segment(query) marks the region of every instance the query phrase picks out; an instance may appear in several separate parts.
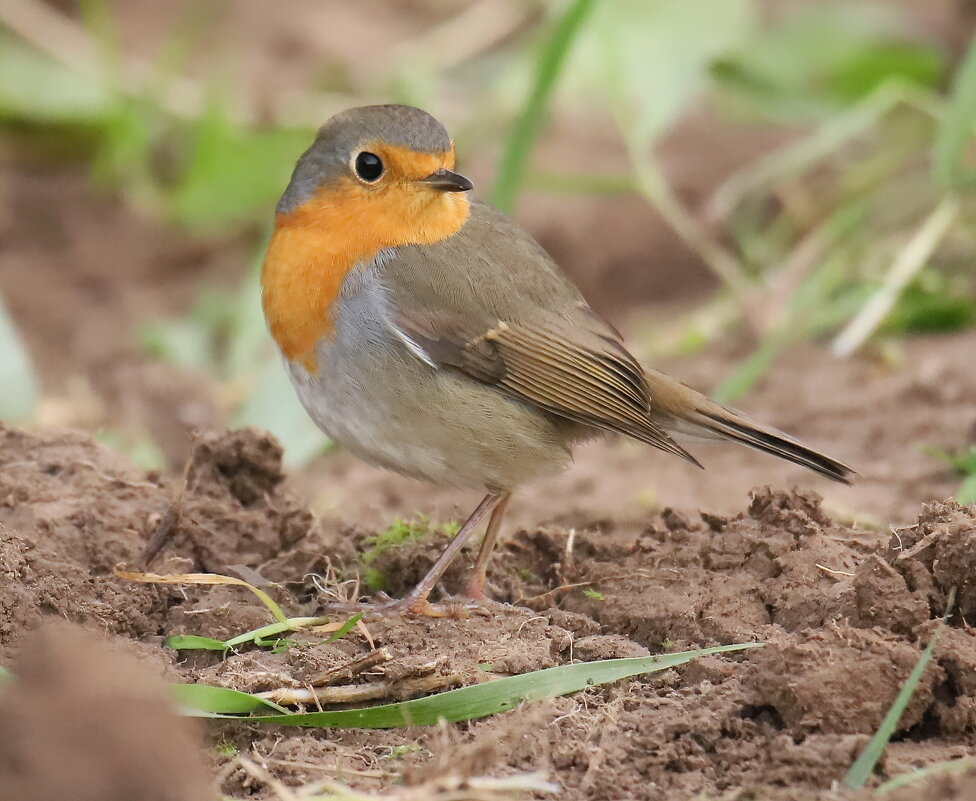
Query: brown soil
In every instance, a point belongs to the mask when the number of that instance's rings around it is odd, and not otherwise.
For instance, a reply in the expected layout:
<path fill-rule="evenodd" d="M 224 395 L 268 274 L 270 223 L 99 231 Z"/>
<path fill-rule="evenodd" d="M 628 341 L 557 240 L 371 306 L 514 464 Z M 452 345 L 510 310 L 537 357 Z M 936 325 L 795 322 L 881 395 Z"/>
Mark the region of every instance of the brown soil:
<path fill-rule="evenodd" d="M 178 720 L 169 706 L 153 655 L 138 645 L 63 624 L 51 623 L 33 631 L 17 663 L 18 677 L 17 690 L 0 695 L 0 714 L 5 722 L 0 731 L 0 773 L 3 779 L 2 797 L 22 801 L 48 801 L 59 797 L 82 801 L 205 801 L 212 798 L 198 738 L 186 721 Z"/>
<path fill-rule="evenodd" d="M 743 641 L 764 641 L 764 648 L 736 656 L 704 658 L 685 667 L 522 708 L 474 723 L 400 731 L 271 731 L 243 723 L 204 726 L 199 732 L 225 793 L 274 797 L 270 788 L 222 755 L 230 744 L 253 757 L 287 787 L 344 773 L 346 782 L 363 789 L 392 788 L 400 775 L 409 786 L 452 775 L 500 775 L 544 769 L 570 799 L 735 797 L 844 798 L 833 788 L 878 725 L 932 633 L 951 587 L 957 587 L 956 610 L 880 768 L 878 780 L 938 760 L 969 753 L 976 744 L 976 637 L 968 624 L 976 614 L 976 511 L 946 502 L 927 505 L 914 525 L 883 533 L 834 521 L 814 492 L 760 489 L 738 515 L 665 511 L 567 529 L 557 525 L 525 527 L 504 543 L 492 565 L 489 582 L 505 605 L 468 618 L 377 619 L 366 624 L 374 645 L 393 654 L 378 670 L 393 687 L 425 678 L 438 688 L 580 661 Z M 145 475 L 84 434 L 0 431 L 0 658 L 19 678 L 1 697 L 9 737 L 0 736 L 0 787 L 23 786 L 16 798 L 53 798 L 68 776 L 98 789 L 93 798 L 164 798 L 153 789 L 179 760 L 185 798 L 203 797 L 184 736 L 159 705 L 158 678 L 200 681 L 251 691 L 303 686 L 312 675 L 368 653 L 370 645 L 358 630 L 333 644 L 308 634 L 280 654 L 247 648 L 223 660 L 207 652 L 180 656 L 162 647 L 163 635 L 188 632 L 223 638 L 267 622 L 267 611 L 237 587 L 179 588 L 131 584 L 112 575 L 117 564 L 135 565 L 179 488 L 155 475 Z M 263 579 L 290 614 L 313 614 L 326 599 L 311 579 L 317 573 L 336 592 L 359 570 L 366 529 L 314 520 L 280 473 L 280 449 L 264 435 L 248 430 L 201 437 L 155 570 L 166 573 L 208 570 Z M 444 544 L 444 536 L 429 532 L 422 540 L 385 550 L 372 561 L 396 594 L 416 579 Z M 929 781 L 926 798 L 966 798 L 974 780 L 956 776 Z M 87 633 L 38 627 L 51 617 L 81 624 Z M 456 590 L 470 552 L 444 582 L 447 591 Z M 141 777 L 140 792 L 127 795 L 133 775 Z M 103 739 L 84 741 L 94 726 Z M 111 787 L 94 779 L 114 775 Z"/>

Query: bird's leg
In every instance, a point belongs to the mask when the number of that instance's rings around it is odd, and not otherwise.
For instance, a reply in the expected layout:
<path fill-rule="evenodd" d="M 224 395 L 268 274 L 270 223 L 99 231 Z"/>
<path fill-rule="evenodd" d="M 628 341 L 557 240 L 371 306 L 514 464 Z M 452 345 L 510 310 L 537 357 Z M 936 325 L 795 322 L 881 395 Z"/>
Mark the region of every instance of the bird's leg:
<path fill-rule="evenodd" d="M 450 543 L 429 571 L 413 590 L 401 601 L 395 603 L 402 606 L 403 610 L 418 614 L 431 614 L 431 606 L 427 599 L 432 590 L 459 553 L 467 541 L 472 536 L 483 516 L 507 500 L 507 495 L 488 493 L 467 519 Z"/>
<path fill-rule="evenodd" d="M 501 525 L 510 497 L 510 493 L 503 493 L 499 497 L 498 501 L 492 510 L 485 535 L 474 566 L 466 587 L 466 596 L 476 600 L 486 600 L 485 589 L 487 567 L 499 533 Z"/>
<path fill-rule="evenodd" d="M 340 612 L 364 611 L 367 615 L 394 613 L 407 613 L 434 617 L 455 616 L 462 611 L 461 607 L 448 605 L 440 606 L 431 604 L 428 600 L 428 596 L 466 543 L 475 532 L 481 519 L 498 505 L 507 501 L 508 494 L 488 493 L 471 514 L 429 571 L 411 592 L 404 598 L 371 605 L 355 604 L 330 604 L 325 611 Z"/>

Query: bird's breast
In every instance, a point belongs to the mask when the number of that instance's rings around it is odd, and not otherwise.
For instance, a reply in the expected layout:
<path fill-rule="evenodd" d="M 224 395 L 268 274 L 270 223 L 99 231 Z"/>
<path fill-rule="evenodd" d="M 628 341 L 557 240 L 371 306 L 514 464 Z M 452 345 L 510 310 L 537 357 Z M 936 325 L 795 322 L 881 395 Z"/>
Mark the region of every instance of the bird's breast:
<path fill-rule="evenodd" d="M 338 191 L 310 202 L 292 212 L 278 215 L 262 271 L 262 303 L 271 334 L 286 358 L 312 372 L 316 371 L 316 345 L 322 338 L 332 336 L 336 324 L 332 310 L 347 277 L 357 266 L 372 263 L 382 250 L 408 244 L 430 244 L 452 236 L 464 225 L 469 211 L 467 198 L 453 196 L 434 196 L 432 210 L 429 203 L 419 206 L 410 195 L 402 192 L 391 200 L 364 197 L 353 192 Z M 418 208 L 427 209 L 419 216 Z"/>
<path fill-rule="evenodd" d="M 316 345 L 321 338 L 332 335 L 334 323 L 331 307 L 339 295 L 346 276 L 363 258 L 375 255 L 355 250 L 323 231 L 300 225 L 290 225 L 279 221 L 269 245 L 262 272 L 262 304 L 270 332 L 284 356 L 290 361 L 299 363 L 310 372 L 316 372 Z"/>

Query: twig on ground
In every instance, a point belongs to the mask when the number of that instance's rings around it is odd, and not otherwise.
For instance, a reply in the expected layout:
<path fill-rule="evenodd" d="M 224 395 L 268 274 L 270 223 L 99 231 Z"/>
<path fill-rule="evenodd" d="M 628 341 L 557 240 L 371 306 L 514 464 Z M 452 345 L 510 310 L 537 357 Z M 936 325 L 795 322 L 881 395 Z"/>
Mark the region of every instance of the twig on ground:
<path fill-rule="evenodd" d="M 369 770 L 359 770 L 345 766 L 324 764 L 316 762 L 309 762 L 268 757 L 264 761 L 267 765 L 295 770 L 314 771 L 331 774 L 340 774 L 344 776 L 353 776 L 372 779 L 395 778 L 400 774 L 393 771 Z"/>
<path fill-rule="evenodd" d="M 183 498 L 188 486 L 190 471 L 193 464 L 197 445 L 195 440 L 193 446 L 184 466 L 178 488 L 166 510 L 156 526 L 148 541 L 143 553 L 143 566 L 148 568 L 167 543 L 172 534 L 179 526 L 182 516 Z"/>
<path fill-rule="evenodd" d="M 389 661 L 393 656 L 387 648 L 379 648 L 342 665 L 337 666 L 318 674 L 310 679 L 307 683 L 313 687 L 317 687 L 336 684 L 341 681 L 347 680 L 383 662 Z"/>
<path fill-rule="evenodd" d="M 290 789 L 272 775 L 267 769 L 245 756 L 241 755 L 231 762 L 235 767 L 239 767 L 254 779 L 262 783 L 281 801 L 298 801 L 299 797 Z"/>
<path fill-rule="evenodd" d="M 833 569 L 821 564 L 817 563 L 814 565 L 819 569 L 829 574 L 842 576 L 849 577 L 853 577 L 856 573 L 841 570 L 837 569 Z"/>
<path fill-rule="evenodd" d="M 416 677 L 392 682 L 377 682 L 365 684 L 333 687 L 307 688 L 283 688 L 257 693 L 257 697 L 285 706 L 304 704 L 340 705 L 380 700 L 406 700 L 421 694 L 430 693 L 463 684 L 463 675 L 457 671 L 446 674 Z"/>
<path fill-rule="evenodd" d="M 557 793 L 561 787 L 548 781 L 546 775 L 542 771 L 501 777 L 467 777 L 451 773 L 417 785 L 398 788 L 390 794 L 376 795 L 360 793 L 332 780 L 325 780 L 307 785 L 299 789 L 299 799 L 327 798 L 336 801 L 501 801 L 515 795 L 529 792 L 540 793 Z"/>

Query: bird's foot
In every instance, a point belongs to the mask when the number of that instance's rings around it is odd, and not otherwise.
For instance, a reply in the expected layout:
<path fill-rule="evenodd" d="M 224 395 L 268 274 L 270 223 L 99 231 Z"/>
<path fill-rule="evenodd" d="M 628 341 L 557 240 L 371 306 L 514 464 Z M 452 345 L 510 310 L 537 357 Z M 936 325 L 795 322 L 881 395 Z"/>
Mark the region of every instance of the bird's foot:
<path fill-rule="evenodd" d="M 353 614 L 361 612 L 366 620 L 392 615 L 461 619 L 469 617 L 473 614 L 489 614 L 482 601 L 465 599 L 451 599 L 438 603 L 433 603 L 425 598 L 409 595 L 401 599 L 393 599 L 381 594 L 377 602 L 338 604 L 330 604 L 324 609 L 325 613 L 338 613 Z"/>

